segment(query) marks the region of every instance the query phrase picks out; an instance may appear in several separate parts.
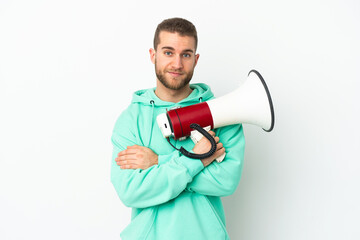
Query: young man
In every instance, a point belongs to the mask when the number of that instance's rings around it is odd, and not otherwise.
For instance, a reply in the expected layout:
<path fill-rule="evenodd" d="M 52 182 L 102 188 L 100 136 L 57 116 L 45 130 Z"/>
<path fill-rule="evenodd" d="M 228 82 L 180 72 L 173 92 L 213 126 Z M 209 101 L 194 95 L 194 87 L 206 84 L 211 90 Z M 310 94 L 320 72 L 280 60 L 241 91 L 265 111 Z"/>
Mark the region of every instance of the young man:
<path fill-rule="evenodd" d="M 198 160 L 188 158 L 172 148 L 162 134 L 156 123 L 156 117 L 168 109 L 190 105 L 209 100 L 214 97 L 209 87 L 204 84 L 189 84 L 199 57 L 196 52 L 197 46 L 197 33 L 194 25 L 185 19 L 178 18 L 166 19 L 158 25 L 154 39 L 154 48 L 149 50 L 151 61 L 155 64 L 156 80 L 156 88 L 138 91 L 134 93 L 131 105 L 121 114 L 116 123 L 112 134 L 113 154 L 111 172 L 111 180 L 122 202 L 127 206 L 132 208 L 132 221 L 121 234 L 122 240 L 178 240 L 202 239 L 207 240 L 229 239 L 225 226 L 225 217 L 220 197 L 230 195 L 235 191 L 239 182 L 243 166 L 244 146 L 245 142 L 241 125 L 233 125 L 210 131 L 217 143 L 217 151 L 209 158 Z M 210 143 L 205 137 L 196 144 L 189 138 L 183 141 L 172 141 L 177 148 L 181 146 L 198 154 L 207 152 L 210 148 Z M 224 153 L 226 148 L 226 158 L 220 163 L 213 161 Z"/>

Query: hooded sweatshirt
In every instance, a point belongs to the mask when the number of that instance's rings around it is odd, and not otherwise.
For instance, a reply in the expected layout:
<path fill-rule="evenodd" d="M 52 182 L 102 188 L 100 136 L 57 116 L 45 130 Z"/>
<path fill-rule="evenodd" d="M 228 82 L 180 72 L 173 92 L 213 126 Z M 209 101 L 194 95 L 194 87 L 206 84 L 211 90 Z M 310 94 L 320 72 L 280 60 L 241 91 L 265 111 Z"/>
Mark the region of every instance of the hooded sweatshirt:
<path fill-rule="evenodd" d="M 175 107 L 182 107 L 213 99 L 214 95 L 206 84 L 191 84 L 192 92 L 188 97 L 177 103 L 161 101 L 154 93 L 155 88 L 134 92 L 131 106 L 124 110 L 117 120 L 112 134 L 113 152 L 111 167 L 111 181 L 122 202 L 127 206 L 132 208 L 131 222 L 120 234 L 122 240 L 221 240 L 229 239 L 225 224 L 225 218 L 223 206 L 220 197 L 231 195 L 236 189 L 240 180 L 243 164 L 245 142 L 241 124 L 223 127 L 215 130 L 226 151 L 225 159 L 220 163 L 214 161 L 205 168 L 200 160 L 188 158 L 172 147 L 162 135 L 156 121 L 157 116 Z M 144 170 L 140 169 L 121 169 L 114 160 L 119 152 L 133 145 L 146 146 L 158 155 L 158 164 Z M 192 140 L 188 138 L 182 141 L 171 139 L 173 145 L 178 148 L 182 146 L 189 151 L 195 146 Z"/>

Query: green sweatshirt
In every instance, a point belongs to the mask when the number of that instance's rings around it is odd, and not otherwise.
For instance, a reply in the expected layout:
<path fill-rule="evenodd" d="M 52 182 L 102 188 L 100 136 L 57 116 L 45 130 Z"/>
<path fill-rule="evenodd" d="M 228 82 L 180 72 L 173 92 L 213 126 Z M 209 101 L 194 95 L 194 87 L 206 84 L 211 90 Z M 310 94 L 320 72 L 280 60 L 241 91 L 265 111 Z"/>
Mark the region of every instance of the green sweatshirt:
<path fill-rule="evenodd" d="M 186 106 L 209 100 L 214 97 L 209 87 L 204 84 L 193 84 L 189 86 L 194 90 L 187 98 L 177 103 L 161 101 L 155 94 L 154 89 L 141 90 L 134 93 L 132 103 L 119 117 L 115 125 L 112 136 L 113 152 L 111 167 L 111 180 L 121 201 L 127 206 L 132 208 L 131 222 L 120 235 L 123 240 L 189 240 L 193 239 L 200 240 L 222 240 L 229 239 L 226 229 L 224 211 L 220 197 L 230 195 L 236 190 L 242 172 L 245 142 L 241 125 L 233 125 L 220 128 L 215 131 L 226 150 L 226 158 L 220 163 L 214 161 L 205 168 L 200 160 L 191 159 L 183 155 L 170 146 L 166 139 L 162 135 L 156 121 L 157 116 L 176 106 Z M 158 164 L 145 170 L 139 169 L 121 169 L 114 160 L 119 152 L 134 144 L 148 147 L 158 155 Z M 181 146 L 190 151 L 194 146 L 192 139 L 188 138 L 182 141 L 170 140 L 177 148 Z"/>

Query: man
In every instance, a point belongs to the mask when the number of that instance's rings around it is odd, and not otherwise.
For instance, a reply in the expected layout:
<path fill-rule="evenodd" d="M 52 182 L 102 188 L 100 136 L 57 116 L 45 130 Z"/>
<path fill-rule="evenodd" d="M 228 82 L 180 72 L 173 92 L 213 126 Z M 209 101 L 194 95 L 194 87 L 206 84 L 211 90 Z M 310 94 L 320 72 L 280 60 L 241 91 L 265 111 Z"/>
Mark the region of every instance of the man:
<path fill-rule="evenodd" d="M 148 240 L 182 240 L 201 239 L 208 240 L 229 239 L 225 226 L 225 217 L 220 197 L 230 195 L 235 191 L 240 179 L 243 165 L 244 147 L 245 142 L 241 125 L 233 125 L 210 131 L 217 143 L 217 150 L 211 157 L 199 160 L 188 158 L 172 148 L 163 136 L 156 122 L 156 117 L 168 109 L 190 105 L 209 100 L 214 97 L 209 87 L 204 84 L 189 84 L 199 57 L 196 52 L 197 46 L 197 34 L 195 26 L 187 20 L 179 18 L 165 19 L 156 29 L 154 40 L 154 48 L 150 49 L 150 59 L 155 64 L 156 80 L 156 88 L 138 91 L 134 93 L 131 105 L 120 115 L 113 130 L 112 141 L 114 147 L 111 171 L 111 180 L 122 202 L 127 206 L 132 208 L 132 221 L 121 234 L 123 240 L 131 239 Z M 171 141 L 177 147 L 182 146 L 199 154 L 207 152 L 210 148 L 210 143 L 205 137 L 195 145 L 190 138 L 183 141 Z M 214 160 L 225 152 L 226 148 L 226 158 L 220 163 Z"/>

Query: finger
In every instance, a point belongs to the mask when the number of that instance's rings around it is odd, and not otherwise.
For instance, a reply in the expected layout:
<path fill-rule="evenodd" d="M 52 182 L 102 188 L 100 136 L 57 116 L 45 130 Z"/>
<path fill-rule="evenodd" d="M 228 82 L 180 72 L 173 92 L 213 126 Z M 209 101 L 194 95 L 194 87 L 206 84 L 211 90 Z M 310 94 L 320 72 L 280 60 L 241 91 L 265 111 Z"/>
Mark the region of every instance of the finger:
<path fill-rule="evenodd" d="M 118 157 L 120 155 L 124 155 L 128 153 L 134 153 L 132 152 L 136 150 L 133 149 L 136 149 L 140 146 L 136 145 L 132 145 L 134 146 L 127 146 L 127 149 L 124 150 L 118 153 Z"/>
<path fill-rule="evenodd" d="M 125 165 L 120 166 L 121 169 L 135 169 L 139 168 L 135 165 L 129 164 Z"/>
<path fill-rule="evenodd" d="M 116 158 L 115 157 L 115 161 L 119 162 L 118 161 L 132 160 L 136 160 L 136 154 L 129 154 L 131 155 L 126 155 L 120 156 Z"/>
<path fill-rule="evenodd" d="M 217 146 L 217 150 L 219 150 L 223 148 L 223 144 L 222 143 L 218 143 Z"/>
<path fill-rule="evenodd" d="M 214 137 L 215 142 L 218 143 L 219 141 L 219 137 L 215 136 L 217 137 Z"/>
<path fill-rule="evenodd" d="M 219 149 L 214 153 L 214 157 L 217 158 L 225 153 L 225 148 L 221 148 Z"/>
<path fill-rule="evenodd" d="M 116 164 L 120 166 L 131 165 L 137 165 L 136 162 L 135 162 L 132 160 L 124 160 L 122 161 L 117 161 Z"/>
<path fill-rule="evenodd" d="M 124 161 L 119 161 L 118 160 L 117 165 L 122 166 L 126 166 L 130 165 L 133 166 L 137 166 L 137 162 L 133 160 L 122 160 Z"/>
<path fill-rule="evenodd" d="M 124 150 L 118 153 L 118 157 L 126 155 L 135 154 L 137 153 L 137 149 L 133 148 L 129 148 L 129 149 Z"/>
<path fill-rule="evenodd" d="M 213 136 L 215 136 L 215 132 L 210 130 L 211 131 L 208 131 L 209 134 Z"/>

